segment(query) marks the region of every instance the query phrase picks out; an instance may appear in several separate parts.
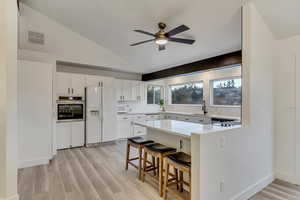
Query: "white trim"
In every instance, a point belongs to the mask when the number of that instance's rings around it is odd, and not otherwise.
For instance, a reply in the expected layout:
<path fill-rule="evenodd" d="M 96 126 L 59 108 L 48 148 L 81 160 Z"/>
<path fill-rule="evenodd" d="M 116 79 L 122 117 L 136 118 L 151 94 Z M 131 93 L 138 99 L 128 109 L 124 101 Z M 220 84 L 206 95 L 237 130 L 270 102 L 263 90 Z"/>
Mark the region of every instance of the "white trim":
<path fill-rule="evenodd" d="M 256 183 L 250 186 L 240 193 L 236 195 L 229 199 L 232 200 L 247 200 L 260 191 L 266 187 L 274 181 L 274 175 L 273 173 L 261 179 Z"/>
<path fill-rule="evenodd" d="M 297 180 L 295 175 L 293 175 L 295 176 L 284 173 L 276 172 L 275 177 L 277 179 L 279 179 L 293 184 L 297 184 Z"/>
<path fill-rule="evenodd" d="M 49 162 L 51 159 L 51 157 L 46 157 L 48 158 L 41 158 L 33 160 L 26 160 L 20 161 L 19 165 L 19 169 L 30 167 L 36 166 L 39 165 L 44 165 L 49 164 Z"/>
<path fill-rule="evenodd" d="M 0 198 L 0 200 L 19 200 L 19 195 L 17 194 L 14 195 L 7 198 Z"/>
<path fill-rule="evenodd" d="M 172 84 L 167 84 L 166 89 L 168 92 L 167 101 L 169 106 L 201 106 L 202 108 L 202 104 L 172 104 L 172 96 L 171 87 L 173 86 L 184 85 L 191 84 L 200 83 L 202 84 L 202 88 L 203 92 L 202 101 L 206 100 L 205 99 L 204 92 L 204 80 L 193 80 L 195 81 L 190 81 L 178 83 Z"/>
<path fill-rule="evenodd" d="M 225 77 L 217 79 L 210 79 L 209 82 L 209 106 L 212 107 L 216 107 L 233 108 L 241 108 L 242 105 L 215 105 L 213 102 L 214 97 L 213 96 L 213 82 L 215 81 L 219 81 L 235 79 L 241 79 L 241 91 L 242 89 L 242 77 L 240 76 L 228 76 L 230 77 Z"/>

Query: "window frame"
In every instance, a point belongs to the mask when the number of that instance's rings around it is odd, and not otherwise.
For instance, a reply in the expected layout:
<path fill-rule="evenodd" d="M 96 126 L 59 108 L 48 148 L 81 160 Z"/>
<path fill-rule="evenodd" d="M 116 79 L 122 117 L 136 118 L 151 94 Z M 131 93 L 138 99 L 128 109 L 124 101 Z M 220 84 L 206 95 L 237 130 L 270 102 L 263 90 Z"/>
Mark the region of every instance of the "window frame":
<path fill-rule="evenodd" d="M 213 89 L 213 83 L 214 81 L 218 81 L 234 79 L 241 79 L 241 100 L 242 100 L 242 77 L 240 76 L 231 76 L 229 77 L 219 78 L 215 79 L 211 79 L 209 82 L 209 106 L 211 107 L 215 107 L 232 108 L 241 108 L 242 104 L 242 101 L 241 103 L 241 105 L 215 105 L 213 102 L 214 98 L 213 91 L 214 87 Z"/>
<path fill-rule="evenodd" d="M 173 104 L 172 101 L 172 95 L 171 86 L 175 86 L 189 84 L 202 83 L 203 94 L 202 101 L 206 100 L 205 99 L 204 90 L 204 80 L 198 80 L 194 81 L 190 81 L 179 83 L 172 84 L 168 84 L 168 105 L 173 106 L 184 106 L 199 107 L 199 106 L 201 107 L 204 105 L 202 104 Z"/>
<path fill-rule="evenodd" d="M 160 87 L 161 91 L 161 98 L 159 99 L 164 99 L 164 87 L 163 85 L 153 84 L 147 84 L 146 89 L 146 104 L 149 105 L 160 105 L 159 103 L 157 104 L 155 102 L 155 92 L 153 92 L 153 102 L 152 104 L 148 104 L 148 88 L 151 87 Z"/>

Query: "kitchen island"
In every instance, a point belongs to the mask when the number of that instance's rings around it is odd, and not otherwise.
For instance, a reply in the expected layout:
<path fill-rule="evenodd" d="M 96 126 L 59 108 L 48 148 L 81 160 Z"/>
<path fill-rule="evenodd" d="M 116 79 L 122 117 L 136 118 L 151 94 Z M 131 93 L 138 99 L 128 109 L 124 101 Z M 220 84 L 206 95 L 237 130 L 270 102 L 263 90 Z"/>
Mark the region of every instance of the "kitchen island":
<path fill-rule="evenodd" d="M 191 167 L 192 175 L 192 185 L 191 190 L 192 200 L 198 199 L 199 195 L 199 186 L 201 182 L 206 182 L 206 176 L 200 176 L 202 164 L 199 164 L 208 158 L 210 149 L 212 149 L 215 151 L 219 151 L 223 149 L 225 145 L 225 138 L 224 134 L 228 131 L 241 128 L 241 125 L 234 125 L 225 127 L 220 124 L 205 124 L 172 120 L 154 120 L 152 121 L 146 121 L 142 122 L 138 121 L 134 121 L 132 125 L 145 127 L 147 130 L 146 138 L 154 141 L 177 149 L 177 151 L 181 151 L 187 153 L 191 156 L 192 163 Z M 210 158 L 212 160 L 221 158 L 215 158 Z"/>

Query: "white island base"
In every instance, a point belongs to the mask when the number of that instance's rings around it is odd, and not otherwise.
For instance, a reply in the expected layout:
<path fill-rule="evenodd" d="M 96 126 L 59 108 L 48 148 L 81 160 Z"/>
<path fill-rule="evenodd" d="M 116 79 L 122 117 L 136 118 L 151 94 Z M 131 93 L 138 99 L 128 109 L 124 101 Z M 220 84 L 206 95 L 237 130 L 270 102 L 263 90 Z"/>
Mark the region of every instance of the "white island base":
<path fill-rule="evenodd" d="M 239 128 L 242 126 L 238 125 L 228 127 L 224 127 L 216 125 L 208 124 L 203 124 L 187 122 L 172 120 L 154 120 L 156 121 L 136 122 L 132 122 L 136 126 L 141 126 L 147 128 L 147 139 L 163 144 L 167 146 L 176 148 L 177 151 L 181 151 L 191 155 L 192 161 L 191 169 L 192 171 L 192 177 L 191 200 L 199 200 L 200 182 L 200 155 L 206 150 L 200 147 L 200 142 L 201 136 L 207 136 L 211 135 L 214 137 L 205 137 L 206 144 L 203 146 L 210 146 L 207 150 L 214 149 L 217 151 L 222 143 L 220 144 L 219 136 L 217 140 L 214 135 L 231 130 Z M 219 158 L 212 158 L 217 160 L 221 158 Z"/>

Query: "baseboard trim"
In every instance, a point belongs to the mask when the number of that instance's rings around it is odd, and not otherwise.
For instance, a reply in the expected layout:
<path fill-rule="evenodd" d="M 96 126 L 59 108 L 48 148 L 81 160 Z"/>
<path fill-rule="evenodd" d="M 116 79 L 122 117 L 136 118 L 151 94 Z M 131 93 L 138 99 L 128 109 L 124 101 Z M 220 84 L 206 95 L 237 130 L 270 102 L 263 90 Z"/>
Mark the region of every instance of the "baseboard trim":
<path fill-rule="evenodd" d="M 49 163 L 52 158 L 50 157 L 46 157 L 48 158 L 41 158 L 33 160 L 26 160 L 20 161 L 19 165 L 19 169 L 31 167 L 40 165 L 44 165 L 49 164 Z"/>
<path fill-rule="evenodd" d="M 276 172 L 275 177 L 277 178 L 275 179 L 280 179 L 280 180 L 288 182 L 293 184 L 297 184 L 297 180 L 296 180 L 295 176 L 290 175 L 288 174 Z"/>
<path fill-rule="evenodd" d="M 231 200 L 247 200 L 257 193 L 270 184 L 274 181 L 274 174 L 271 174 L 263 178 L 256 183 L 252 185 L 240 193 L 231 198 Z"/>
<path fill-rule="evenodd" d="M 6 198 L 0 198 L 0 200 L 19 200 L 19 195 L 17 194 L 10 197 Z"/>

